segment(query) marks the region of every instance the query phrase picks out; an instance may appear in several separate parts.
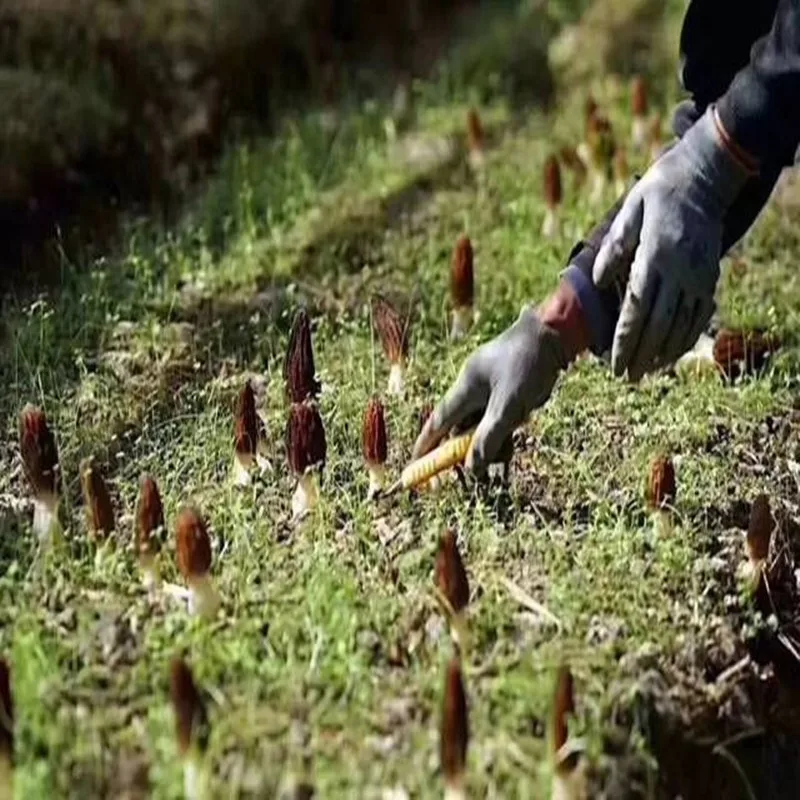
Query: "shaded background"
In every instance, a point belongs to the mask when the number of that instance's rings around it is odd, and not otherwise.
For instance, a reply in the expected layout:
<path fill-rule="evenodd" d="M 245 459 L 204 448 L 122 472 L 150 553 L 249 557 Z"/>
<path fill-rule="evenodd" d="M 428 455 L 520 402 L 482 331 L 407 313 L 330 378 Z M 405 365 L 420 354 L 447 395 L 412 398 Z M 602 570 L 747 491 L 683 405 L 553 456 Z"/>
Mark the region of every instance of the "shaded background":
<path fill-rule="evenodd" d="M 31 275 L 56 262 L 76 239 L 102 242 L 114 229 L 120 208 L 148 211 L 166 220 L 231 139 L 265 132 L 287 115 L 311 107 L 337 107 L 348 96 L 389 98 L 397 82 L 430 73 L 464 19 L 481 14 L 477 0 L 399 0 L 391 3 L 351 0 L 8 0 L 0 8 L 0 282 Z M 484 49 L 472 52 L 451 79 L 480 101 L 501 90 L 523 104 L 533 96 L 546 104 L 553 82 L 543 45 L 556 29 L 585 15 L 597 18 L 583 28 L 601 31 L 597 41 L 582 44 L 581 69 L 587 74 L 603 67 L 624 75 L 653 62 L 652 42 L 640 42 L 641 64 L 628 57 L 637 47 L 617 48 L 620 32 L 610 25 L 616 5 L 632 6 L 612 0 L 592 4 L 585 0 L 494 0 L 512 10 L 508 27 L 483 35 Z M 639 0 L 635 16 L 663 15 L 663 3 Z M 567 63 L 558 70 L 560 80 L 579 80 Z M 641 39 L 651 27 L 639 24 L 631 28 Z M 614 63 L 620 53 L 626 53 L 626 63 Z"/>
<path fill-rule="evenodd" d="M 451 14 L 474 4 L 474 0 L 410 0 L 380 4 L 365 0 L 162 0 L 7 0 L 0 11 L 0 236 L 5 267 L 36 258 L 31 247 L 54 233 L 55 226 L 80 213 L 83 227 L 103 228 L 110 208 L 140 202 L 162 210 L 210 165 L 226 134 L 267 127 L 284 110 L 302 103 L 332 104 L 365 66 L 391 76 L 410 75 L 434 54 Z"/>

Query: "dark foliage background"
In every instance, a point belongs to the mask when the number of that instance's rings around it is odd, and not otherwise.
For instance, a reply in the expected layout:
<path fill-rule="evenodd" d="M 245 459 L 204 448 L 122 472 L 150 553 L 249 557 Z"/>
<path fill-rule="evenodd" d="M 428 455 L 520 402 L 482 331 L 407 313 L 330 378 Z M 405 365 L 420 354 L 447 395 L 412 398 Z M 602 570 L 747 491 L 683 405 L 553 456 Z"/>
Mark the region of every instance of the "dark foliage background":
<path fill-rule="evenodd" d="M 26 260 L 25 242 L 36 241 L 68 215 L 78 213 L 101 228 L 103 215 L 120 203 L 145 202 L 151 207 L 161 205 L 205 169 L 232 127 L 265 126 L 287 102 L 334 102 L 350 69 L 375 62 L 399 74 L 411 70 L 415 43 L 470 0 L 399 0 L 389 3 L 362 0 L 7 0 L 0 5 L 0 232 L 5 262 Z"/>

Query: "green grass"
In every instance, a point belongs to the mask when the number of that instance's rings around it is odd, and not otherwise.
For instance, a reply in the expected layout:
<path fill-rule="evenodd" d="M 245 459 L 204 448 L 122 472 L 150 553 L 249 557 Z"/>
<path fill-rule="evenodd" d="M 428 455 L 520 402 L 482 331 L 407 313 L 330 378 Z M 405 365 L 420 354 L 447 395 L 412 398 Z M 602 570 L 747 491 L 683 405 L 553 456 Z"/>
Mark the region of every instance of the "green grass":
<path fill-rule="evenodd" d="M 711 702 L 713 676 L 743 655 L 740 628 L 746 616 L 732 577 L 740 553 L 725 512 L 764 489 L 787 515 L 796 513 L 794 401 L 798 355 L 788 346 L 763 375 L 733 385 L 654 376 L 635 389 L 611 378 L 602 363 L 584 359 L 563 378 L 553 399 L 518 435 L 510 496 L 465 496 L 455 483 L 435 495 L 381 505 L 365 503 L 367 476 L 360 457 L 360 417 L 371 392 L 384 390 L 388 367 L 370 332 L 369 295 L 378 290 L 413 299 L 414 314 L 408 398 L 387 401 L 392 473 L 409 458 L 419 406 L 442 395 L 473 347 L 510 325 L 523 303 L 541 300 L 557 282 L 567 251 L 599 212 L 568 190 L 561 238 L 542 242 L 541 164 L 554 141 L 579 137 L 581 92 L 565 96 L 554 116 L 512 108 L 502 86 L 483 100 L 494 134 L 484 180 L 476 182 L 458 157 L 430 176 L 396 165 L 383 138 L 381 103 L 349 107 L 333 136 L 313 116 L 287 125 L 273 140 L 232 145 L 215 179 L 174 231 L 156 231 L 147 221 L 132 226 L 123 251 L 91 264 L 64 262 L 60 290 L 8 304 L 0 408 L 8 437 L 1 454 L 0 650 L 12 660 L 17 711 L 19 797 L 116 796 L 124 776 L 145 764 L 154 798 L 180 798 L 182 783 L 167 693 L 169 659 L 183 652 L 210 696 L 215 797 L 266 797 L 290 775 L 307 775 L 321 796 L 379 797 L 383 789 L 402 785 L 412 798 L 438 795 L 438 718 L 443 669 L 452 652 L 430 587 L 437 536 L 448 525 L 458 530 L 472 586 L 473 645 L 466 668 L 472 732 L 468 783 L 475 796 L 546 797 L 548 778 L 543 734 L 555 668 L 567 659 L 577 678 L 579 729 L 602 773 L 608 734 L 648 666 L 655 664 L 673 685 L 691 684 Z M 208 517 L 215 541 L 213 574 L 224 598 L 224 612 L 215 623 L 196 621 L 168 599 L 151 604 L 139 584 L 130 542 L 138 475 L 147 470 L 158 479 L 170 521 L 183 502 L 195 501 Z M 321 507 L 298 527 L 289 522 L 292 485 L 281 445 L 287 410 L 279 370 L 292 314 L 304 302 L 311 308 L 328 450 Z M 792 344 L 800 330 L 796 227 L 786 206 L 775 204 L 741 250 L 749 268 L 743 279 L 725 273 L 719 302 L 724 321 L 772 326 Z M 37 553 L 26 518 L 11 500 L 26 493 L 15 446 L 17 413 L 27 400 L 42 404 L 57 434 L 65 485 L 66 551 L 56 558 Z M 244 492 L 231 486 L 233 401 L 246 376 L 268 377 L 265 403 L 272 468 Z M 78 461 L 90 453 L 98 456 L 110 480 L 119 521 L 116 552 L 98 568 L 85 535 L 77 476 Z M 475 243 L 480 319 L 468 340 L 455 346 L 446 341 L 450 249 L 463 230 Z M 650 458 L 663 450 L 675 456 L 679 486 L 674 536 L 658 537 L 644 508 L 643 487 Z M 460 133 L 469 93 L 449 76 L 419 87 L 418 130 Z M 510 597 L 503 579 L 515 581 L 560 619 L 560 627 L 539 620 Z M 625 96 L 604 98 L 620 131 L 626 129 Z M 645 728 L 627 725 L 627 750 L 645 750 Z M 171 535 L 161 558 L 167 578 L 178 581 Z M 726 656 L 697 655 L 727 637 L 737 644 Z M 790 424 L 784 441 L 763 432 L 769 420 Z"/>

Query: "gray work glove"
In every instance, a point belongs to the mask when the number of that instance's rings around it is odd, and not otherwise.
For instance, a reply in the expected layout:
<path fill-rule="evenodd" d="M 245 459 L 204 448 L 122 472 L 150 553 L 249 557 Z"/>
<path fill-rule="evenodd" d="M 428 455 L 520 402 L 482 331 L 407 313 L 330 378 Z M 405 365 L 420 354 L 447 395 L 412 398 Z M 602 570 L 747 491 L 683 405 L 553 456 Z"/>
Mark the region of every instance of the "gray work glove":
<path fill-rule="evenodd" d="M 532 308 L 526 306 L 514 324 L 499 336 L 481 347 L 468 359 L 455 383 L 428 419 L 415 444 L 413 457 L 417 458 L 431 450 L 455 427 L 478 414 L 483 414 L 465 462 L 468 469 L 481 472 L 491 463 L 506 438 L 525 420 L 532 410 L 544 404 L 550 396 L 559 372 L 567 366 L 568 359 L 558 333 L 543 322 Z"/>
<path fill-rule="evenodd" d="M 692 347 L 714 312 L 714 290 L 718 279 L 724 216 L 752 173 L 724 141 L 713 107 L 708 109 L 675 146 L 659 158 L 628 195 L 599 251 L 593 267 L 593 282 L 601 288 L 627 280 L 627 287 L 614 334 L 611 363 L 614 375 L 622 375 L 627 368 L 630 380 L 638 381 L 645 372 L 671 363 Z"/>

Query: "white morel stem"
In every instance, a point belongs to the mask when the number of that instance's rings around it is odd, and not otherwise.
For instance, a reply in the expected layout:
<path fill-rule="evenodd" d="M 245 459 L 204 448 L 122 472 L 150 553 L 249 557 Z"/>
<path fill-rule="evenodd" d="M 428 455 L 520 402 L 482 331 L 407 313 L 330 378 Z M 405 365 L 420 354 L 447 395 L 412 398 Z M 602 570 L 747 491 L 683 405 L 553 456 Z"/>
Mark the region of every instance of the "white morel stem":
<path fill-rule="evenodd" d="M 557 235 L 559 225 L 557 208 L 548 206 L 546 210 L 542 226 L 542 236 L 547 239 L 552 239 Z"/>
<path fill-rule="evenodd" d="M 221 600 L 219 594 L 214 586 L 209 574 L 198 577 L 194 577 L 187 581 L 189 590 L 188 609 L 190 614 L 208 618 L 215 616 L 221 604 Z"/>
<path fill-rule="evenodd" d="M 638 151 L 642 150 L 646 142 L 647 136 L 647 122 L 645 117 L 639 116 L 633 118 L 631 133 L 631 141 L 633 149 Z"/>
<path fill-rule="evenodd" d="M 260 437 L 257 447 L 256 456 L 256 463 L 259 469 L 263 471 L 272 471 L 272 466 L 269 460 L 269 452 L 267 442 L 265 437 Z"/>
<path fill-rule="evenodd" d="M 693 348 L 679 358 L 675 365 L 675 369 L 678 374 L 688 376 L 696 376 L 713 373 L 720 376 L 720 371 L 713 354 L 715 339 L 705 333 L 701 333 Z"/>
<path fill-rule="evenodd" d="M 466 800 L 467 795 L 462 781 L 460 779 L 459 781 L 446 784 L 444 792 L 444 800 Z"/>
<path fill-rule="evenodd" d="M 36 497 L 33 502 L 34 507 L 33 528 L 41 544 L 45 545 L 50 543 L 55 528 L 58 520 L 58 497 L 56 494 L 45 492 Z"/>
<path fill-rule="evenodd" d="M 107 566 L 112 559 L 114 549 L 111 537 L 114 534 L 109 534 L 107 538 L 97 542 L 97 548 L 95 552 L 94 563 L 95 569 L 102 570 Z"/>
<path fill-rule="evenodd" d="M 451 339 L 456 340 L 460 339 L 466 335 L 472 326 L 474 317 L 473 306 L 461 306 L 453 309 L 452 316 Z"/>
<path fill-rule="evenodd" d="M 319 488 L 317 476 L 314 472 L 309 471 L 300 477 L 295 491 L 292 498 L 292 510 L 294 519 L 298 519 L 311 511 L 317 504 L 319 500 Z"/>
<path fill-rule="evenodd" d="M 234 484 L 238 486 L 245 487 L 251 484 L 251 480 L 250 470 L 254 462 L 254 458 L 252 454 L 235 452 L 234 457 L 234 464 L 233 468 Z"/>
<path fill-rule="evenodd" d="M 157 556 L 150 554 L 140 555 L 139 562 L 143 585 L 151 593 L 158 589 L 161 583 L 161 578 L 158 563 Z"/>
<path fill-rule="evenodd" d="M 749 559 L 741 563 L 738 572 L 740 581 L 742 582 L 749 593 L 754 595 L 757 590 L 765 567 L 765 560 L 753 560 Z"/>
<path fill-rule="evenodd" d="M 369 475 L 368 499 L 372 499 L 384 489 L 386 482 L 386 470 L 385 465 L 376 463 L 368 463 L 367 468 Z"/>
<path fill-rule="evenodd" d="M 387 391 L 391 395 L 402 397 L 405 390 L 405 367 L 401 360 L 392 364 L 390 370 Z"/>
<path fill-rule="evenodd" d="M 482 148 L 474 148 L 469 151 L 468 160 L 469 167 L 476 173 L 481 173 L 485 166 L 485 154 Z"/>
<path fill-rule="evenodd" d="M 607 176 L 603 170 L 593 165 L 591 172 L 591 184 L 590 201 L 593 205 L 597 205 L 602 201 L 607 185 Z"/>
<path fill-rule="evenodd" d="M 551 790 L 551 800 L 586 800 L 588 796 L 588 791 L 586 769 L 586 758 L 580 754 L 573 768 L 569 769 L 564 761 L 556 766 L 552 779 Z M 563 747 L 567 748 L 571 745 L 569 740 Z"/>
<path fill-rule="evenodd" d="M 206 779 L 202 769 L 200 758 L 197 753 L 191 752 L 184 759 L 184 788 L 185 800 L 205 800 L 206 796 Z"/>
<path fill-rule="evenodd" d="M 653 513 L 655 531 L 658 536 L 670 536 L 673 531 L 673 522 L 672 513 L 667 509 L 658 509 Z"/>
<path fill-rule="evenodd" d="M 7 754 L 3 753 L 0 757 L 0 800 L 13 800 L 14 793 L 13 788 L 14 778 L 13 766 L 10 759 Z"/>
<path fill-rule="evenodd" d="M 453 642 L 458 648 L 463 658 L 468 649 L 469 640 L 466 608 L 460 611 L 452 614 L 449 621 L 451 638 Z"/>

